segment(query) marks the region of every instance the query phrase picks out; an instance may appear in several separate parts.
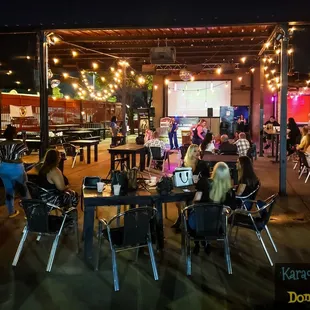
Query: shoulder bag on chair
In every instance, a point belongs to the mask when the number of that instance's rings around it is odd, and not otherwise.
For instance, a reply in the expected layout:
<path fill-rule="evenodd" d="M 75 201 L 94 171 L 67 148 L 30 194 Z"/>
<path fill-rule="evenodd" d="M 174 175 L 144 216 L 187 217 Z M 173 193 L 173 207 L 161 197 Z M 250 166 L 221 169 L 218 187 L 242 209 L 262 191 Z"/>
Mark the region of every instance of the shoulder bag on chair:
<path fill-rule="evenodd" d="M 188 186 L 193 184 L 193 177 L 192 168 L 186 168 L 182 167 L 184 168 L 176 168 L 174 172 L 174 183 L 175 187 L 181 187 Z"/>

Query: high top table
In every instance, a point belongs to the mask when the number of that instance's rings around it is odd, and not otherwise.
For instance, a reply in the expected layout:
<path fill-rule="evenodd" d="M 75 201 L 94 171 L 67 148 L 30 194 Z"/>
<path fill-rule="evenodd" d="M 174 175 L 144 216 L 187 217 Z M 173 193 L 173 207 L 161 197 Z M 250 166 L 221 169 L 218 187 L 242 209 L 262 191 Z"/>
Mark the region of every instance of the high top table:
<path fill-rule="evenodd" d="M 87 164 L 90 164 L 91 162 L 91 155 L 90 157 L 91 150 L 91 146 L 94 146 L 94 161 L 97 162 L 98 160 L 98 147 L 99 141 L 97 140 L 74 140 L 70 142 L 71 144 L 82 147 L 87 147 Z M 84 156 L 83 152 L 81 152 L 80 159 L 82 162 Z"/>
<path fill-rule="evenodd" d="M 115 170 L 115 157 L 116 155 L 120 155 L 122 156 L 127 155 L 131 156 L 131 168 L 136 167 L 136 155 L 140 153 L 140 171 L 143 171 L 145 168 L 145 149 L 144 145 L 139 145 L 131 143 L 123 145 L 121 145 L 113 148 L 109 148 L 108 150 L 111 156 L 111 161 L 110 163 L 111 171 Z"/>

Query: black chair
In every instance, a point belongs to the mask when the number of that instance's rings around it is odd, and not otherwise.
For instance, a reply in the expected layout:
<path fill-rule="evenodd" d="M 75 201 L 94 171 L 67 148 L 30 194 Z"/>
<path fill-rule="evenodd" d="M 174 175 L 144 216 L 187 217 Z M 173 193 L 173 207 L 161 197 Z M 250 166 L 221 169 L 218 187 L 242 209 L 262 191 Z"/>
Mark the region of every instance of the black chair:
<path fill-rule="evenodd" d="M 274 194 L 268 198 L 264 201 L 251 201 L 257 205 L 257 210 L 253 211 L 249 211 L 242 209 L 237 209 L 232 212 L 230 219 L 231 225 L 229 234 L 231 238 L 232 230 L 236 225 L 237 229 L 235 236 L 235 240 L 238 232 L 238 227 L 240 227 L 252 230 L 256 233 L 257 237 L 260 242 L 272 267 L 273 263 L 268 252 L 262 237 L 262 231 L 265 230 L 276 253 L 277 249 L 269 230 L 267 226 L 278 195 Z"/>
<path fill-rule="evenodd" d="M 161 148 L 159 147 L 149 147 L 150 161 L 148 170 L 150 170 L 150 169 L 153 163 L 154 164 L 161 163 L 162 165 L 162 172 L 164 172 L 164 164 L 167 158 L 168 160 L 168 168 L 170 171 L 170 162 L 169 157 L 167 152 L 164 153 L 164 156 L 161 155 Z"/>
<path fill-rule="evenodd" d="M 23 230 L 22 238 L 21 239 L 13 261 L 12 266 L 16 266 L 23 248 L 24 244 L 29 233 L 39 234 L 39 236 L 45 235 L 50 236 L 55 236 L 55 238 L 51 250 L 46 270 L 48 272 L 50 272 L 52 267 L 60 236 L 64 228 L 72 224 L 73 220 L 75 225 L 75 230 L 77 242 L 77 253 L 79 248 L 78 223 L 76 219 L 75 222 L 71 216 L 69 219 L 69 214 L 75 209 L 73 208 L 65 212 L 56 206 L 46 203 L 41 200 L 33 199 L 25 199 L 20 202 L 21 207 L 23 208 L 27 219 L 27 223 Z M 61 210 L 62 216 L 50 215 L 51 210 L 56 209 Z M 36 241 L 39 241 L 38 237 Z"/>
<path fill-rule="evenodd" d="M 187 271 L 187 275 L 191 275 L 191 252 L 190 241 L 211 241 L 215 240 L 224 242 L 225 254 L 228 273 L 232 275 L 232 270 L 227 232 L 227 215 L 230 208 L 223 205 L 212 203 L 202 203 L 189 206 L 183 209 L 182 213 L 183 223 L 183 235 L 185 243 L 186 267 Z M 195 229 L 191 228 L 188 223 L 190 216 L 194 216 Z"/>
<path fill-rule="evenodd" d="M 308 163 L 307 156 L 304 152 L 299 152 L 300 166 L 300 171 L 301 169 L 298 179 L 300 179 L 302 175 L 303 175 L 306 170 L 307 173 L 307 175 L 305 181 L 306 184 L 310 176 L 310 167 Z"/>
<path fill-rule="evenodd" d="M 158 276 L 154 253 L 152 244 L 151 227 L 151 222 L 156 215 L 157 210 L 151 207 L 138 207 L 140 208 L 135 208 L 115 216 L 108 222 L 104 219 L 100 219 L 99 223 L 98 240 L 98 253 L 96 265 L 96 270 L 98 270 L 102 237 L 108 241 L 112 252 L 112 262 L 114 285 L 115 291 L 119 291 L 119 284 L 116 257 L 116 253 L 127 250 L 136 249 L 147 246 L 150 254 L 150 258 L 154 275 L 154 279 L 158 281 Z M 123 226 L 118 225 L 120 217 L 124 219 Z M 104 224 L 105 229 L 102 228 Z"/>

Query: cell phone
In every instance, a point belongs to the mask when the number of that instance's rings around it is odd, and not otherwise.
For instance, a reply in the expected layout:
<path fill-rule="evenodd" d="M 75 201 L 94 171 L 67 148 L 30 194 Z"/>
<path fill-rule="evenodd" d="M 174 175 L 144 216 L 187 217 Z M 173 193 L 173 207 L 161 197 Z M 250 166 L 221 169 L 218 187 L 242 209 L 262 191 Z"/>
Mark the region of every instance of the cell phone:
<path fill-rule="evenodd" d="M 190 192 L 190 190 L 188 189 L 183 189 L 183 192 Z"/>

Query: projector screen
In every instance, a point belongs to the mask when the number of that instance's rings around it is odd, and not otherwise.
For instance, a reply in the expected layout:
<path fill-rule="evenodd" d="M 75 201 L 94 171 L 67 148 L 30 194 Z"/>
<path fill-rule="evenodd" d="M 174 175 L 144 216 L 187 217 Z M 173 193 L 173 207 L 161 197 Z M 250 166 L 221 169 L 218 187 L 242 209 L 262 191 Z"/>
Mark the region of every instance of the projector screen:
<path fill-rule="evenodd" d="M 213 108 L 213 117 L 220 117 L 220 106 L 231 106 L 231 81 L 222 80 L 220 81 L 204 81 L 182 82 L 178 81 L 174 82 L 172 81 L 168 83 L 168 115 L 172 117 L 174 116 L 185 117 L 189 116 L 203 117 L 208 115 L 207 110 L 209 108 Z"/>

